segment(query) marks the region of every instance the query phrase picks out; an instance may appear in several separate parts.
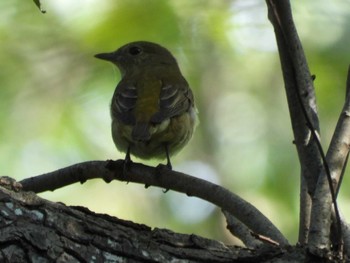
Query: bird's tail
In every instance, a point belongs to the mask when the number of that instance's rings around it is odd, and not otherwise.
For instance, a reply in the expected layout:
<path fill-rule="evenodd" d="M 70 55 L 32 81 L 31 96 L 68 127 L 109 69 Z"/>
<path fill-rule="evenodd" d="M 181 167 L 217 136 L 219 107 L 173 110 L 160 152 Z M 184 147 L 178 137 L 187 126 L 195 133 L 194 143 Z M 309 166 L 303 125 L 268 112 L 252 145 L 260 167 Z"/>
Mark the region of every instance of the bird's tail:
<path fill-rule="evenodd" d="M 139 122 L 141 123 L 136 123 L 132 131 L 132 138 L 137 141 L 146 141 L 150 140 L 151 137 L 149 123 L 145 122 Z"/>

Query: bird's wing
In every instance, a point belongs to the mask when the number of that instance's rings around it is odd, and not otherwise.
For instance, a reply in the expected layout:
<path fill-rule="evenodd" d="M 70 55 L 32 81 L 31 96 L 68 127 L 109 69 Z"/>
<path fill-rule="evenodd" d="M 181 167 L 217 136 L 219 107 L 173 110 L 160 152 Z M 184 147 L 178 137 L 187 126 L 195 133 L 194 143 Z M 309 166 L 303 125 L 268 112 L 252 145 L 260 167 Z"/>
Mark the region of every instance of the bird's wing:
<path fill-rule="evenodd" d="M 135 123 L 135 118 L 133 114 L 132 115 L 132 111 L 135 107 L 137 98 L 137 90 L 135 86 L 129 83 L 125 83 L 121 82 L 117 87 L 113 96 L 111 104 L 111 114 L 126 125 L 134 125 Z"/>
<path fill-rule="evenodd" d="M 159 123 L 166 119 L 183 114 L 183 113 L 189 111 L 190 107 L 194 106 L 194 100 L 192 92 L 187 83 L 184 79 L 182 81 L 176 84 L 169 83 L 163 82 L 160 94 L 159 103 L 159 111 L 154 114 L 151 118 L 151 123 Z"/>

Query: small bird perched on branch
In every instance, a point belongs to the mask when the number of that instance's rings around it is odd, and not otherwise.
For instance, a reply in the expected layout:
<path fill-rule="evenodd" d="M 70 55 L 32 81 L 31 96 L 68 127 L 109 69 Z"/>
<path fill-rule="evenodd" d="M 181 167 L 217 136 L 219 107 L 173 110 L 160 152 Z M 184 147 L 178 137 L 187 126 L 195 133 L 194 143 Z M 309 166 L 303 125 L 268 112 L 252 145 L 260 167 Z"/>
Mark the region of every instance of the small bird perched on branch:
<path fill-rule="evenodd" d="M 193 94 L 186 80 L 182 75 L 176 60 L 168 50 L 157 44 L 144 41 L 139 41 L 126 44 L 113 52 L 98 54 L 94 57 L 112 62 L 120 69 L 121 79 L 116 88 L 111 102 L 112 136 L 117 149 L 126 153 L 125 162 L 131 162 L 130 153 L 137 157 L 144 159 L 156 158 L 161 159 L 167 158 L 167 167 L 171 169 L 170 155 L 174 154 L 185 146 L 192 136 L 196 121 L 196 111 Z"/>

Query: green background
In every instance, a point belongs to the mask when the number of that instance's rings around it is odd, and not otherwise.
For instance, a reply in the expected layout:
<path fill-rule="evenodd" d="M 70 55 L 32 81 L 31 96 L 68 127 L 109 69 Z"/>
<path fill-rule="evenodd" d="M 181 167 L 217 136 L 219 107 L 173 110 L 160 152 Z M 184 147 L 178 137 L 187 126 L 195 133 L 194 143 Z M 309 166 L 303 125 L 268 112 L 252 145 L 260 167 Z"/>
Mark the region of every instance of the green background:
<path fill-rule="evenodd" d="M 0 8 L 0 175 L 8 175 L 18 180 L 48 172 L 83 161 L 124 158 L 124 154 L 117 151 L 110 136 L 109 104 L 115 87 L 120 78 L 119 72 L 113 65 L 94 59 L 93 54 L 115 50 L 129 41 L 144 40 L 156 42 L 168 48 L 175 56 L 194 93 L 199 114 L 200 123 L 189 146 L 172 158 L 174 169 L 218 183 L 236 193 L 253 204 L 272 220 L 293 243 L 297 238 L 298 212 L 299 166 L 293 139 L 273 30 L 268 20 L 265 2 L 256 0 L 219 1 L 201 0 L 131 0 L 127 1 L 103 0 L 52 0 L 43 2 L 47 14 L 41 14 L 32 1 L 1 0 Z M 168 228 L 180 233 L 193 233 L 231 243 L 236 243 L 226 229 L 225 221 L 219 210 L 203 201 L 173 192 L 163 193 L 161 189 L 117 182 L 106 184 L 101 180 L 93 180 L 82 185 L 78 184 L 41 194 L 44 198 L 69 204 L 86 206 L 91 210 L 146 224 L 153 227 Z M 315 83 L 323 144 L 327 148 L 344 100 L 347 68 L 350 61 L 350 0 L 292 1 L 295 21 L 312 73 L 316 75 Z M 350 218 L 348 173 L 346 173 L 344 184 L 339 197 L 340 207 L 346 217 Z M 146 161 L 150 165 L 158 165 L 156 161 Z"/>

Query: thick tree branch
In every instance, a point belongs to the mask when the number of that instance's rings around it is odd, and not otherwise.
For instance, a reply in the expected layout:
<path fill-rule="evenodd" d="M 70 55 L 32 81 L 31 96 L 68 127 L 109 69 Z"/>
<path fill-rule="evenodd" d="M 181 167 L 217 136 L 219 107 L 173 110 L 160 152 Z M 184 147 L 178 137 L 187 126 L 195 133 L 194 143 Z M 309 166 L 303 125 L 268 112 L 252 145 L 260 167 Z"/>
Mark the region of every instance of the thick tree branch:
<path fill-rule="evenodd" d="M 302 47 L 294 24 L 289 1 L 285 1 L 267 0 L 269 18 L 274 27 L 280 57 L 291 121 L 301 168 L 301 184 L 306 184 L 307 186 L 302 185 L 300 189 L 304 192 L 300 196 L 305 198 L 300 202 L 300 208 L 301 212 L 300 223 L 299 242 L 303 244 L 307 243 L 310 218 L 309 218 L 311 206 L 309 202 L 303 202 L 310 199 L 305 197 L 305 191 L 311 196 L 313 195 L 319 175 L 323 169 L 321 156 L 316 142 L 316 138 L 313 136 L 307 123 L 307 116 L 317 134 L 319 134 L 319 123 L 317 114 L 315 94 L 312 79 Z"/>
<path fill-rule="evenodd" d="M 225 245 L 220 242 L 193 235 L 178 234 L 166 229 L 151 229 L 150 227 L 106 215 L 96 214 L 83 207 L 68 207 L 60 203 L 54 203 L 43 199 L 30 192 L 14 192 L 0 187 L 0 262 L 194 262 L 268 262 L 269 257 L 273 263 L 275 257 L 285 254 L 286 260 L 281 262 L 286 262 L 295 257 L 281 247 L 271 246 L 253 252 L 249 249 Z M 294 250 L 298 253 L 300 258 L 305 258 L 305 252 Z"/>
<path fill-rule="evenodd" d="M 144 184 L 148 186 L 155 186 L 184 193 L 190 196 L 195 196 L 214 204 L 228 212 L 250 228 L 254 232 L 262 235 L 267 236 L 282 245 L 286 245 L 289 243 L 276 227 L 259 211 L 253 206 L 228 190 L 220 186 L 198 178 L 174 171 L 166 169 L 155 168 L 136 163 L 132 163 L 126 175 L 123 174 L 124 160 L 117 161 L 94 161 L 77 164 L 54 172 L 22 180 L 23 190 L 38 192 L 49 190 L 54 190 L 67 185 L 77 182 L 83 183 L 87 180 L 95 178 L 101 178 L 108 182 L 114 179 L 122 181 L 132 182 Z"/>

